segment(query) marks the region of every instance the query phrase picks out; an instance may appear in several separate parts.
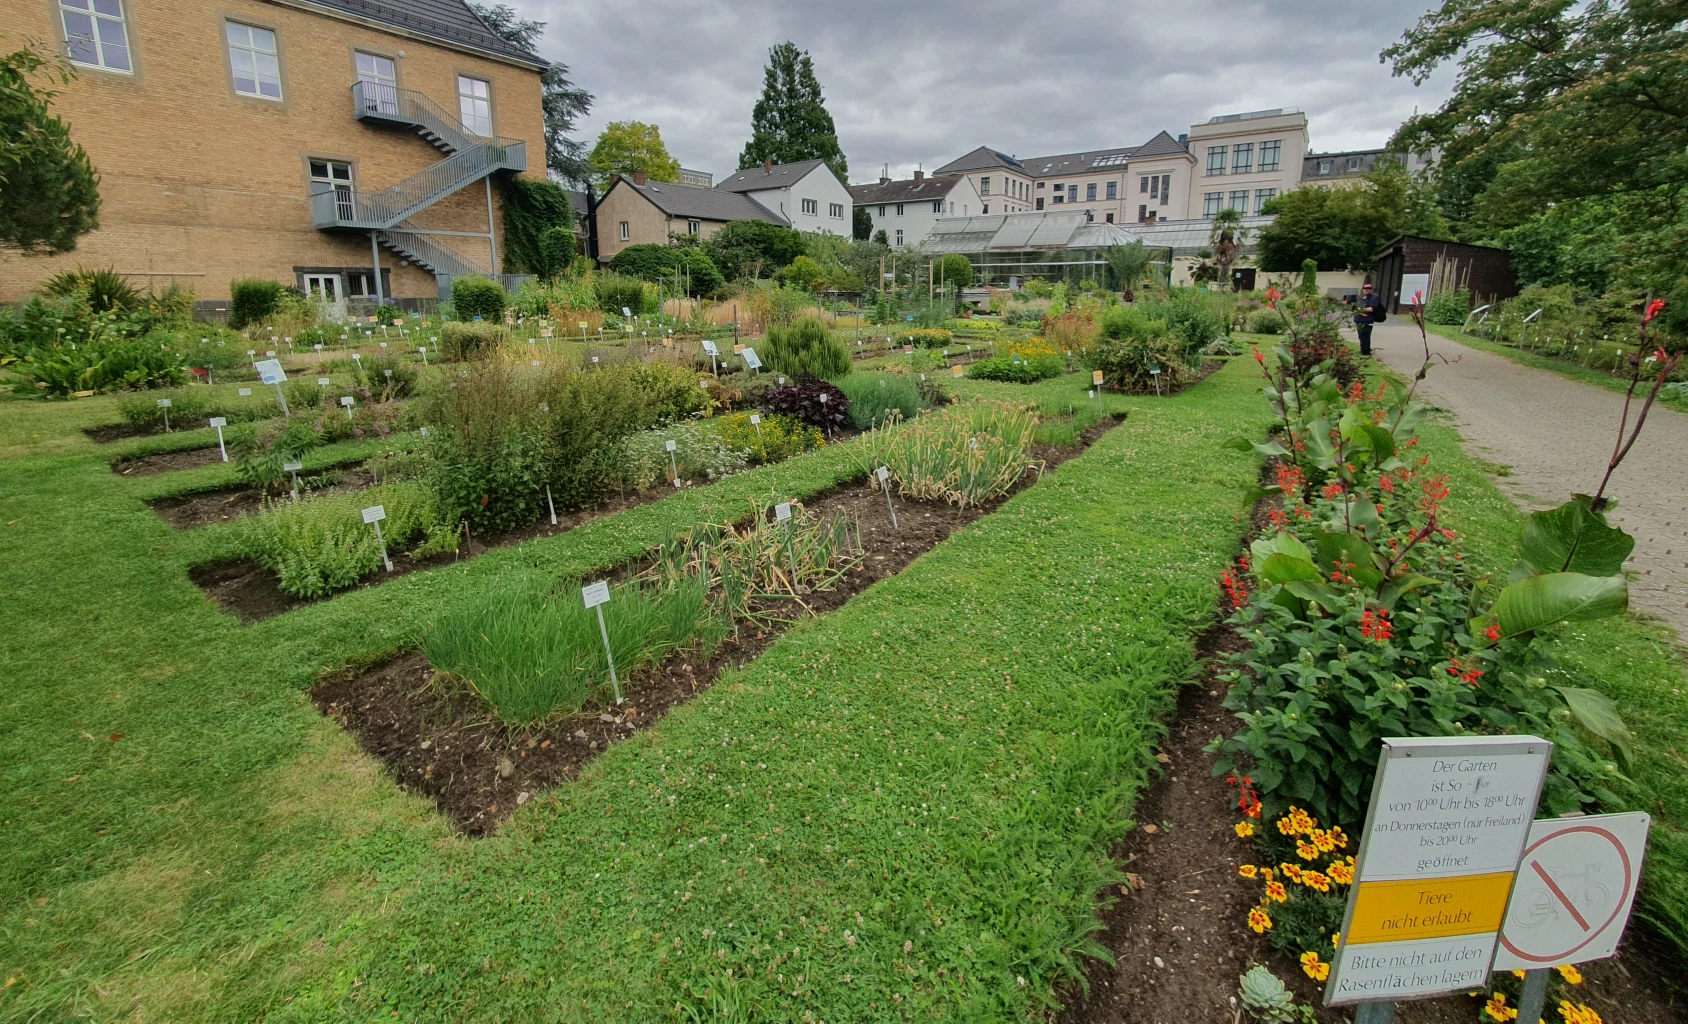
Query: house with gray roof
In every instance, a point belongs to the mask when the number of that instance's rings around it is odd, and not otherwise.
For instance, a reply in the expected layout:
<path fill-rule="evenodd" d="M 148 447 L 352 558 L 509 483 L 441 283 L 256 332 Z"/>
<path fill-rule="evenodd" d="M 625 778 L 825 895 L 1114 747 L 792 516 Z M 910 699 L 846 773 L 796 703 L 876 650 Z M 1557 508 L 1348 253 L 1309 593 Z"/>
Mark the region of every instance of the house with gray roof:
<path fill-rule="evenodd" d="M 882 177 L 875 183 L 849 186 L 854 205 L 866 208 L 873 223 L 873 232 L 884 231 L 889 245 L 900 247 L 917 243 L 926 236 L 940 218 L 948 216 L 967 216 L 982 213 L 983 203 L 968 176 L 959 174 L 927 175 L 917 170 L 911 179 L 898 180 Z"/>
<path fill-rule="evenodd" d="M 597 205 L 596 217 L 599 236 L 598 258 L 606 262 L 628 246 L 640 244 L 667 244 L 670 236 L 691 234 L 705 239 L 734 220 L 758 220 L 789 228 L 791 222 L 744 194 L 676 182 L 656 182 L 641 173 L 618 175 Z"/>
<path fill-rule="evenodd" d="M 776 214 L 797 230 L 849 236 L 854 212 L 848 187 L 823 160 L 813 159 L 777 165 L 768 160 L 758 167 L 738 170 L 714 185 L 716 191 L 744 196 Z"/>

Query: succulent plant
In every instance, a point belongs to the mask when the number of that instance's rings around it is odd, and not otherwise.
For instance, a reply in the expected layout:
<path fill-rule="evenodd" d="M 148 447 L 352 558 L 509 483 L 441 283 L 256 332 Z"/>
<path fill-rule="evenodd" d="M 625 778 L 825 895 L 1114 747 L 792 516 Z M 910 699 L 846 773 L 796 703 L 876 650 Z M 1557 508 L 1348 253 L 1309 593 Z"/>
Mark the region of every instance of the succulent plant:
<path fill-rule="evenodd" d="M 1275 975 L 1264 965 L 1256 965 L 1240 978 L 1239 993 L 1245 1008 L 1253 1016 L 1259 1020 L 1276 1024 L 1290 1024 L 1300 1018 L 1293 995 Z"/>

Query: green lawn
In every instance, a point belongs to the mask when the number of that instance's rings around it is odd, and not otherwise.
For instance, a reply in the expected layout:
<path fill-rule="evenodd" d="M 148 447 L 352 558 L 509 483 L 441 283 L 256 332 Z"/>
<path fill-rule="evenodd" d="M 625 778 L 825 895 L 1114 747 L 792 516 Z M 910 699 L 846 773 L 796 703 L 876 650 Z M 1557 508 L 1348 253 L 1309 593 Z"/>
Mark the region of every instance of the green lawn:
<path fill-rule="evenodd" d="M 1573 380 L 1591 384 L 1620 393 L 1627 391 L 1629 384 L 1627 380 L 1621 380 L 1604 371 L 1594 369 L 1465 333 L 1458 327 L 1450 326 L 1426 325 L 1429 332 L 1458 342 L 1469 347 L 1501 356 L 1528 367 L 1547 370 Z M 1688 395 L 1662 391 L 1658 403 L 1688 413 Z M 1645 397 L 1646 389 L 1637 389 L 1640 396 Z"/>
<path fill-rule="evenodd" d="M 1218 447 L 1225 438 L 1265 427 L 1249 365 L 1241 361 L 1173 400 L 1109 398 L 1131 417 L 1081 457 L 834 614 L 791 630 L 757 661 L 595 763 L 582 779 L 529 804 L 492 839 L 454 837 L 424 800 L 398 790 L 306 696 L 316 673 L 410 644 L 436 610 L 500 585 L 502 573 L 527 565 L 568 577 L 618 563 L 700 517 L 735 516 L 748 496 L 809 494 L 856 472 L 838 447 L 609 517 L 569 533 L 326 601 L 244 629 L 205 600 L 183 570 L 217 546 L 215 530 L 176 534 L 140 503 L 161 481 L 119 479 L 79 428 L 111 419 L 103 399 L 64 404 L 0 402 L 0 670 L 7 682 L 0 728 L 0 1019 L 236 1020 L 691 1020 L 903 1019 L 904 1015 L 1014 1021 L 1048 1000 L 1086 947 L 1096 889 L 1114 874 L 1105 852 L 1127 825 L 1159 717 L 1193 667 L 1192 640 L 1213 613 L 1215 578 L 1236 547 L 1252 458 Z M 962 390 L 1060 404 L 1085 400 L 1082 374 L 1030 388 L 969 383 Z"/>

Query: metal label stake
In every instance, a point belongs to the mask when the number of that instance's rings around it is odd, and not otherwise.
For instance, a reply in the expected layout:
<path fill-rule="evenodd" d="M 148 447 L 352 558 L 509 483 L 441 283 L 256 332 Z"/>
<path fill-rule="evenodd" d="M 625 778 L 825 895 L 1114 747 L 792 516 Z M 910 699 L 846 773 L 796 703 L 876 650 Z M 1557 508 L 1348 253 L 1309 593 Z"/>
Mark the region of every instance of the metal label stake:
<path fill-rule="evenodd" d="M 227 424 L 226 417 L 211 417 L 209 420 L 209 425 L 216 429 L 221 457 L 224 463 L 229 461 L 224 443 L 223 428 Z"/>
<path fill-rule="evenodd" d="M 550 486 L 547 483 L 546 488 L 547 501 L 550 515 L 550 521 L 553 526 L 557 525 L 558 521 L 555 509 Z"/>
<path fill-rule="evenodd" d="M 889 471 L 887 467 L 882 465 L 876 471 L 877 478 L 885 494 L 894 529 L 900 529 L 889 491 Z"/>
<path fill-rule="evenodd" d="M 596 610 L 600 633 L 604 647 L 616 704 L 620 705 L 624 700 L 614 664 L 610 642 L 602 609 L 602 605 L 608 602 L 610 598 L 608 581 L 600 581 L 582 588 L 583 603 L 587 608 Z"/>
<path fill-rule="evenodd" d="M 386 571 L 393 572 L 393 567 L 387 552 L 379 522 L 387 517 L 383 506 L 378 505 L 362 510 L 362 516 L 365 523 L 373 526 Z"/>

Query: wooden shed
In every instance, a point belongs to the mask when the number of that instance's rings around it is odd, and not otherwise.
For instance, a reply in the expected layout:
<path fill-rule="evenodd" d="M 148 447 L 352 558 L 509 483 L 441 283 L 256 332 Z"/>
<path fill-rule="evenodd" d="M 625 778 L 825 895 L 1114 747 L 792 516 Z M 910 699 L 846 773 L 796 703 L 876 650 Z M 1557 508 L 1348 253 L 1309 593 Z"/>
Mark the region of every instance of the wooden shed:
<path fill-rule="evenodd" d="M 1518 295 L 1519 289 L 1509 252 L 1503 249 L 1413 236 L 1401 236 L 1390 242 L 1379 252 L 1375 279 L 1377 290 L 1391 313 L 1399 313 L 1403 304 L 1410 304 L 1415 291 L 1423 290 L 1426 300 L 1434 293 L 1449 289 L 1467 289 L 1478 305 Z"/>

